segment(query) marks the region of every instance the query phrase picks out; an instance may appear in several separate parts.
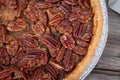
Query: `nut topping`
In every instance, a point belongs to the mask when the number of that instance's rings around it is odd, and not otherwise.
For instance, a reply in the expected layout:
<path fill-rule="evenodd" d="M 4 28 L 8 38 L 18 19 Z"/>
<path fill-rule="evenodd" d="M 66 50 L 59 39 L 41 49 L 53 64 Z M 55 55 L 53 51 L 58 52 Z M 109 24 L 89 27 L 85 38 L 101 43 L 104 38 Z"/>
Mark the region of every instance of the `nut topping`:
<path fill-rule="evenodd" d="M 17 53 L 19 46 L 18 41 L 16 39 L 12 39 L 14 40 L 10 41 L 10 44 L 6 46 L 7 51 L 9 55 L 14 56 L 15 56 L 16 52 Z"/>
<path fill-rule="evenodd" d="M 21 47 L 19 49 L 13 58 L 12 57 L 11 64 L 15 64 L 21 59 L 22 59 L 25 54 L 26 54 L 24 49 Z"/>
<path fill-rule="evenodd" d="M 11 67 L 9 68 L 4 70 L 0 72 L 0 80 L 11 80 L 18 79 L 22 79 L 29 80 L 24 77 L 27 75 L 25 75 L 16 68 L 15 67 Z M 14 73 L 13 75 L 11 74 Z M 11 75 L 12 75 L 12 76 L 11 77 Z"/>
<path fill-rule="evenodd" d="M 60 1 L 58 0 L 45 0 L 46 2 L 53 3 Z"/>
<path fill-rule="evenodd" d="M 46 74 L 43 67 L 38 67 L 40 68 L 35 69 L 32 74 L 32 79 L 30 80 L 51 80 L 51 78 L 49 74 L 47 72 Z"/>
<path fill-rule="evenodd" d="M 57 29 L 59 32 L 60 33 L 70 32 L 71 34 L 72 30 L 72 27 L 69 21 L 67 20 L 63 20 L 57 27 Z"/>
<path fill-rule="evenodd" d="M 37 21 L 38 19 L 38 12 L 36 8 L 32 5 L 28 5 L 25 11 L 24 10 L 24 15 L 29 19 L 32 21 Z"/>
<path fill-rule="evenodd" d="M 47 64 L 48 59 L 47 54 L 46 52 L 37 50 L 33 50 L 35 51 L 29 51 L 29 53 L 22 57 L 23 58 L 19 60 L 17 64 L 17 66 L 24 68 L 33 68 L 31 67 L 39 66 Z"/>
<path fill-rule="evenodd" d="M 54 63 L 56 62 L 51 60 L 49 63 L 50 64 L 59 70 L 63 70 L 64 68 L 64 67 L 56 63 Z"/>
<path fill-rule="evenodd" d="M 59 11 L 60 9 L 62 13 L 65 14 L 70 14 L 70 8 L 67 4 L 66 5 L 63 1 L 62 4 L 58 4 Z"/>
<path fill-rule="evenodd" d="M 23 46 L 32 47 L 37 47 L 38 45 L 38 41 L 35 39 L 34 39 L 32 35 L 28 34 L 25 34 L 20 37 L 21 44 L 25 45 Z"/>
<path fill-rule="evenodd" d="M 8 65 L 10 61 L 10 60 L 9 56 L 5 48 L 0 47 L 0 65 L 5 64 L 3 65 Z"/>
<path fill-rule="evenodd" d="M 86 55 L 94 32 L 93 31 L 94 26 L 93 21 L 94 13 L 92 7 L 90 3 L 90 0 L 0 0 L 0 80 L 61 80 L 73 70 L 84 57 Z"/>
<path fill-rule="evenodd" d="M 64 0 L 64 2 L 70 5 L 77 5 L 78 4 L 77 0 Z"/>
<path fill-rule="evenodd" d="M 53 18 L 50 20 L 49 24 L 52 26 L 57 26 L 57 24 L 59 24 L 62 20 L 63 17 L 59 14 L 55 14 Z"/>
<path fill-rule="evenodd" d="M 24 8 L 25 9 L 27 2 L 27 0 L 18 0 L 17 3 L 18 1 L 18 6 L 16 10 L 17 12 L 17 17 L 21 17 L 20 16 L 22 12 Z"/>
<path fill-rule="evenodd" d="M 26 28 L 27 26 L 26 22 L 22 19 L 20 18 L 17 19 L 17 20 L 9 23 L 7 29 L 10 31 L 20 31 Z"/>
<path fill-rule="evenodd" d="M 46 64 L 46 69 L 50 74 L 52 78 L 52 80 L 56 80 L 57 78 L 57 76 L 59 73 L 58 69 L 53 66 L 49 64 L 47 66 Z"/>
<path fill-rule="evenodd" d="M 51 3 L 43 2 L 37 2 L 35 6 L 37 7 L 35 8 L 44 9 L 51 8 L 52 6 L 52 4 Z"/>
<path fill-rule="evenodd" d="M 47 25 L 48 20 L 47 19 L 47 13 L 40 10 L 39 11 L 39 19 L 40 23 L 44 25 L 44 26 Z"/>
<path fill-rule="evenodd" d="M 45 33 L 45 26 L 39 22 L 38 21 L 35 25 L 31 25 L 33 26 L 31 27 L 33 32 L 36 34 L 34 35 L 40 36 Z"/>
<path fill-rule="evenodd" d="M 68 72 L 72 70 L 75 65 L 75 61 L 77 60 L 73 60 L 71 59 L 72 57 L 72 51 L 67 50 L 67 51 L 64 57 L 63 62 L 65 70 L 65 71 L 69 71 Z"/>
<path fill-rule="evenodd" d="M 90 6 L 90 0 L 78 0 L 78 2 L 81 8 L 84 9 L 91 7 Z"/>
<path fill-rule="evenodd" d="M 75 42 L 72 35 L 70 33 L 66 33 L 60 37 L 60 40 L 63 46 L 68 49 L 72 50 L 75 46 Z"/>
<path fill-rule="evenodd" d="M 78 45 L 77 44 L 73 50 L 76 54 L 83 55 L 85 55 L 87 51 L 87 49 L 82 47 L 83 46 Z"/>
<path fill-rule="evenodd" d="M 77 39 L 76 42 L 77 44 L 83 47 L 88 48 L 89 44 L 90 43 Z"/>
<path fill-rule="evenodd" d="M 59 52 L 56 58 L 56 61 L 59 62 L 63 59 L 65 53 L 65 49 L 66 48 L 62 47 Z"/>
<path fill-rule="evenodd" d="M 60 44 L 57 38 L 56 38 L 52 35 L 48 34 L 45 34 L 41 39 L 42 44 L 43 43 L 49 48 L 55 49 L 59 48 Z"/>
<path fill-rule="evenodd" d="M 7 31 L 5 26 L 0 26 L 0 42 L 4 43 L 5 41 L 6 43 L 7 35 Z"/>
<path fill-rule="evenodd" d="M 81 25 L 79 21 L 77 22 L 76 22 L 74 26 L 73 35 L 75 38 L 79 38 L 80 39 L 83 35 L 85 32 L 86 26 L 82 25 L 84 24 Z"/>
<path fill-rule="evenodd" d="M 92 9 L 90 8 L 91 9 L 84 10 L 81 12 L 80 13 L 80 22 L 83 23 L 87 23 L 92 19 L 93 15 Z"/>

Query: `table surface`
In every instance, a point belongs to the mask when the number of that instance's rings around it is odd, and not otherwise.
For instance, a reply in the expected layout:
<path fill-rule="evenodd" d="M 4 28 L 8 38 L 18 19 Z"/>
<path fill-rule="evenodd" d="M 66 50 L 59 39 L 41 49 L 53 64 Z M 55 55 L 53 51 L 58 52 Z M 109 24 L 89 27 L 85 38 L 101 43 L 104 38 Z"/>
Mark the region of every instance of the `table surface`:
<path fill-rule="evenodd" d="M 108 24 L 109 22 L 109 27 L 108 38 L 107 43 L 102 56 L 101 57 L 101 58 L 98 63 L 94 69 L 85 80 L 120 80 L 120 14 L 118 14 L 113 11 L 109 8 L 108 9 L 108 14 L 109 20 Z"/>

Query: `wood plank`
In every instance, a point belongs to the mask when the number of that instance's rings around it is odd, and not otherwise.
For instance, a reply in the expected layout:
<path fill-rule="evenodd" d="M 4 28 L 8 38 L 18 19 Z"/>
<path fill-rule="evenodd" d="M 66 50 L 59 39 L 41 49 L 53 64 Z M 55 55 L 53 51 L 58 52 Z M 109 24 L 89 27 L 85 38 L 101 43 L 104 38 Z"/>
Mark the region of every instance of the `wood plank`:
<path fill-rule="evenodd" d="M 120 58 L 116 57 L 106 57 L 102 56 L 100 60 L 96 66 L 96 68 L 105 69 L 103 70 L 107 69 L 105 70 L 110 70 L 119 71 L 120 73 Z"/>
<path fill-rule="evenodd" d="M 120 72 L 119 71 L 111 70 L 106 69 L 108 70 L 104 69 L 95 68 L 92 73 L 103 74 L 111 76 L 119 76 L 120 78 Z"/>
<path fill-rule="evenodd" d="M 115 32 L 120 32 L 120 15 L 114 12 L 109 8 L 108 9 L 109 14 L 108 12 L 109 19 L 108 22 L 109 20 L 108 24 L 109 22 L 109 31 Z M 108 32 L 110 33 L 112 32 Z"/>
<path fill-rule="evenodd" d="M 120 73 L 118 72 L 109 71 L 103 70 L 95 70 L 84 80 L 120 80 Z"/>
<path fill-rule="evenodd" d="M 116 32 L 116 34 L 111 32 L 110 34 L 109 32 L 109 35 L 107 43 L 103 53 L 103 56 L 110 57 L 119 57 L 120 59 L 120 34 L 119 36 L 120 32 L 118 35 L 118 32 Z"/>

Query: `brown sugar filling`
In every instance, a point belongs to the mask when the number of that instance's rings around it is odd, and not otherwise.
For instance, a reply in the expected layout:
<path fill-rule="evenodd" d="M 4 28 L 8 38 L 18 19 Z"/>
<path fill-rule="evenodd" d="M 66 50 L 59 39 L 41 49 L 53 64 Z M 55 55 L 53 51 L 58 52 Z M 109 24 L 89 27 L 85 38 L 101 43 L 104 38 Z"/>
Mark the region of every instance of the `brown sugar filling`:
<path fill-rule="evenodd" d="M 93 15 L 94 17 L 92 6 L 91 8 L 90 0 L 1 0 L 0 3 L 0 80 L 61 80 L 66 76 L 64 75 L 69 74 L 84 57 L 86 55 L 92 36 L 94 26 L 93 23 Z"/>

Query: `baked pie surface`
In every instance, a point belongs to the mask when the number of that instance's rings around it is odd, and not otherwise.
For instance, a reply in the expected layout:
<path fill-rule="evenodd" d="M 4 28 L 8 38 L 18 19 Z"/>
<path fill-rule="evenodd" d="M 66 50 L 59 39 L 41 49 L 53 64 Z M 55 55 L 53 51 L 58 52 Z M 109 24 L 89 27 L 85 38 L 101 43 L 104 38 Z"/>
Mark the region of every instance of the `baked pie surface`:
<path fill-rule="evenodd" d="M 99 0 L 1 0 L 0 3 L 0 80 L 63 80 L 78 80 L 89 64 L 94 55 L 94 54 L 99 43 L 102 31 L 103 19 L 102 11 Z"/>

